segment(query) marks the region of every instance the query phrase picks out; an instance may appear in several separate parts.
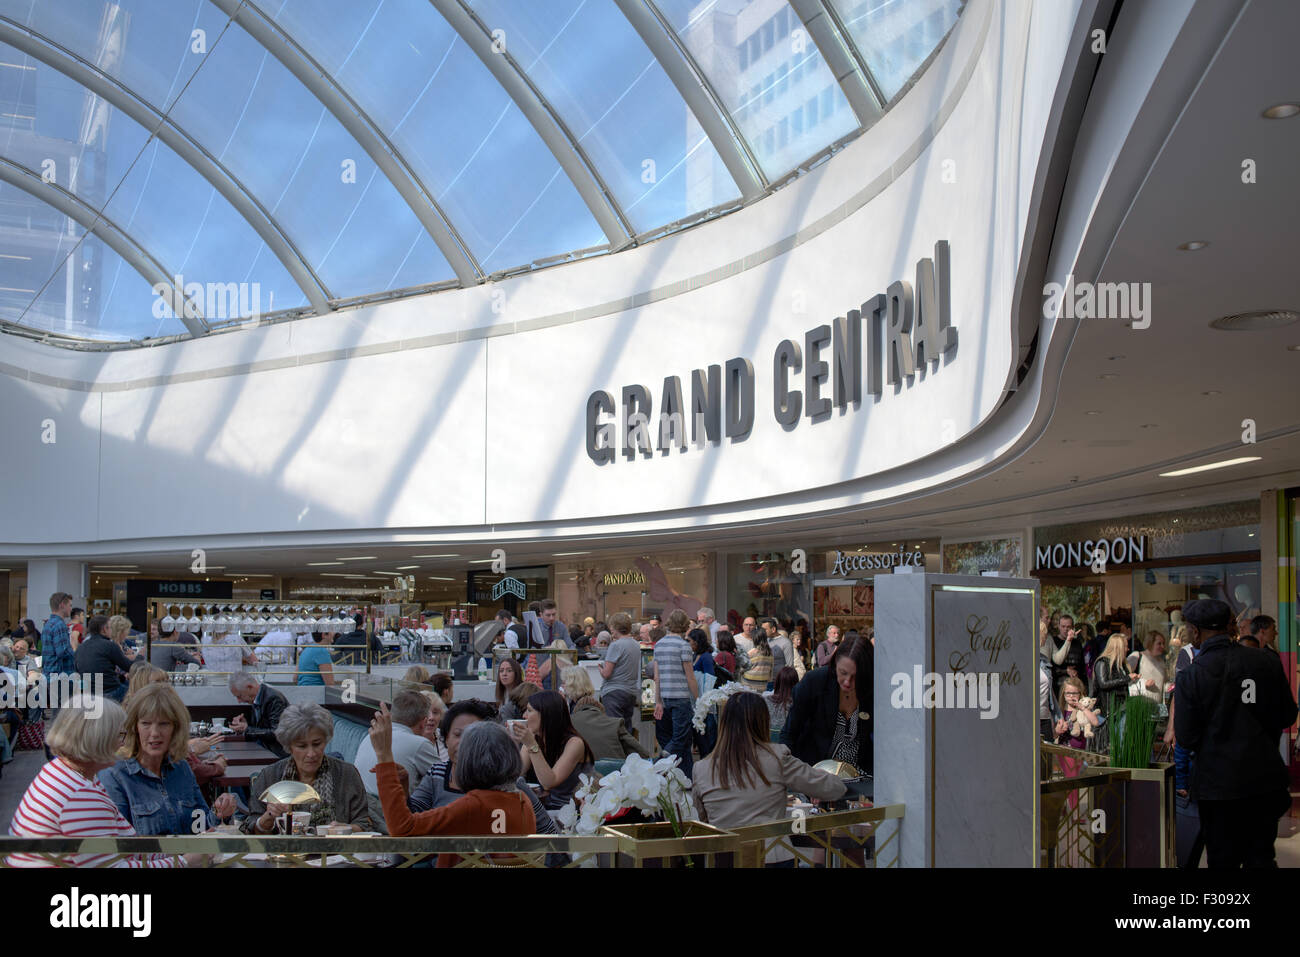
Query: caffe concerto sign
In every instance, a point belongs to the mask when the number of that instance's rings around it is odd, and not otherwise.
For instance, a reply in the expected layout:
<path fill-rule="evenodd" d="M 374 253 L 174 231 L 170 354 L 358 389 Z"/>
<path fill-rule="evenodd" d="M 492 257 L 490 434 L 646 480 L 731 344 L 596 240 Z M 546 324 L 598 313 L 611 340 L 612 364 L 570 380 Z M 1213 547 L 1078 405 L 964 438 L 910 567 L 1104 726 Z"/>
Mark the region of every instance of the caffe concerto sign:
<path fill-rule="evenodd" d="M 916 265 L 915 284 L 901 279 L 846 314 L 806 331 L 801 340 L 783 339 L 771 357 L 772 415 L 786 431 L 794 430 L 805 417 L 815 424 L 830 419 L 832 409 L 860 405 L 864 386 L 871 395 L 881 397 L 884 384 L 915 387 L 919 370 L 937 375 L 942 357 L 957 350 L 958 332 L 951 324 L 950 253 L 947 241 L 936 242 L 934 259 L 923 258 Z M 615 462 L 618 450 L 628 462 L 677 449 L 686 451 L 688 442 L 696 448 L 720 444 L 724 436 L 733 443 L 743 441 L 751 432 L 755 414 L 755 368 L 749 358 L 739 357 L 692 371 L 687 389 L 677 375 L 665 377 L 656 402 L 646 384 L 623 385 L 617 407 L 612 393 L 600 389 L 590 394 L 586 407 L 586 453 L 600 466 Z"/>

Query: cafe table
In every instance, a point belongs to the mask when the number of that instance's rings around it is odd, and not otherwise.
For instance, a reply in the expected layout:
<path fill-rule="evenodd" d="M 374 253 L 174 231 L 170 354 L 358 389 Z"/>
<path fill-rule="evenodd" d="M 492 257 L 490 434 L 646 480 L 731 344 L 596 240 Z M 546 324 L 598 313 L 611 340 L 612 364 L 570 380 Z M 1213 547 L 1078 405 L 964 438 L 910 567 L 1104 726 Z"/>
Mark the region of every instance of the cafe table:
<path fill-rule="evenodd" d="M 232 747 L 228 745 L 222 745 L 213 749 L 210 756 L 204 754 L 204 760 L 216 760 L 217 756 L 224 757 L 229 767 L 248 765 L 264 765 L 273 763 L 279 759 L 272 751 L 256 744 L 249 747 Z"/>
<path fill-rule="evenodd" d="M 227 773 L 214 779 L 215 783 L 219 786 L 227 788 L 250 787 L 251 779 L 275 762 L 252 764 L 228 765 Z"/>

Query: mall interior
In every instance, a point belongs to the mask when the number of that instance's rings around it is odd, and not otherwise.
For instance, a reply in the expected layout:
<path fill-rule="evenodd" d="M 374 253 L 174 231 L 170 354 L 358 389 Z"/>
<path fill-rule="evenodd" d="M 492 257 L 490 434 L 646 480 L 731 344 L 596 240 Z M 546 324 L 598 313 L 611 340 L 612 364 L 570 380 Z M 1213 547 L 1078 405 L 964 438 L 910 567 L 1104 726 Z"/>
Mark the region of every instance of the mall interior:
<path fill-rule="evenodd" d="M 197 634 L 223 612 L 251 647 L 279 622 L 361 615 L 367 635 L 427 629 L 451 637 L 458 698 L 493 691 L 476 673 L 484 625 L 550 597 L 564 626 L 712 613 L 733 634 L 751 617 L 821 640 L 830 628 L 898 641 L 882 578 L 1022 582 L 1055 639 L 1059 614 L 1169 648 L 1193 599 L 1227 602 L 1235 637 L 1266 615 L 1291 695 L 1297 692 L 1297 543 L 1300 539 L 1300 274 L 1296 271 L 1300 87 L 1290 40 L 1300 31 L 1300 4 L 1272 0 L 0 0 L 0 443 L 9 450 L 0 485 L 0 619 L 45 630 L 58 591 L 91 616 L 126 615 L 141 634 L 164 616 Z M 22 751 L 5 771 L 4 826 L 44 755 Z M 1048 816 L 1051 777 L 1074 759 L 1059 753 L 1035 772 L 1032 818 Z M 1300 809 L 1279 820 L 1278 862 L 1300 867 Z M 404 645 L 363 665 L 396 687 L 412 659 Z M 1300 793 L 1295 724 L 1278 745 L 1295 795 Z M 1103 866 L 1063 839 L 1055 865 Z M 1172 836 L 1172 790 L 1154 808 Z M 1173 838 L 1151 860 L 1173 865 Z"/>

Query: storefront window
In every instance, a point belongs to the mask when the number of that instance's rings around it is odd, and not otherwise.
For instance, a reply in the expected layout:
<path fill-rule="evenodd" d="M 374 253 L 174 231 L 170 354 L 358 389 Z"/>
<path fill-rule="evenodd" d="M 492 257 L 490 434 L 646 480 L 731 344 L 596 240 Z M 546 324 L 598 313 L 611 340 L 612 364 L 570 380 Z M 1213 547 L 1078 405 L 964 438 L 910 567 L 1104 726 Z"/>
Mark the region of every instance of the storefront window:
<path fill-rule="evenodd" d="M 794 572 L 794 558 L 790 552 L 753 552 L 728 555 L 727 564 L 727 607 L 724 614 L 720 608 L 717 615 L 734 633 L 740 632 L 745 617 L 761 618 L 768 617 L 777 619 L 783 625 L 803 621 L 812 624 L 812 602 L 811 598 L 813 555 L 804 559 L 810 566 L 802 573 Z"/>
<path fill-rule="evenodd" d="M 560 563 L 555 566 L 555 595 L 561 619 L 570 624 L 580 624 L 587 616 L 602 622 L 617 612 L 626 612 L 637 622 L 643 622 L 653 615 L 665 616 L 674 610 L 682 609 L 693 621 L 701 607 L 710 606 L 713 593 L 711 553 L 692 552 L 663 554 Z"/>
<path fill-rule="evenodd" d="M 1232 609 L 1240 630 L 1249 631 L 1250 620 L 1260 614 L 1260 563 L 1252 563 L 1214 564 L 1146 569 L 1133 572 L 1133 591 L 1135 599 L 1135 620 L 1132 626 L 1141 641 L 1150 631 L 1159 631 L 1168 638 L 1172 628 L 1181 622 L 1181 607 L 1187 601 L 1199 599 L 1216 599 L 1226 602 Z"/>

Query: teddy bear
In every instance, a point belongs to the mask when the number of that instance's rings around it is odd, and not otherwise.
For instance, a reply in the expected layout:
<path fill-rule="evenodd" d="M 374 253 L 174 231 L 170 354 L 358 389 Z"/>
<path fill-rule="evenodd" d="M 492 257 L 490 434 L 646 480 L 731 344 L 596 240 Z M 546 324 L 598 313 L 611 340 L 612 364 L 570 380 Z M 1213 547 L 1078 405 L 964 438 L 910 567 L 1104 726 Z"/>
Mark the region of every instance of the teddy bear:
<path fill-rule="evenodd" d="M 1079 699 L 1077 708 L 1072 714 L 1073 723 L 1069 733 L 1073 738 L 1081 735 L 1085 740 L 1094 738 L 1094 727 L 1083 715 L 1083 710 L 1094 711 L 1096 704 L 1096 699 L 1091 697 L 1083 697 Z"/>

